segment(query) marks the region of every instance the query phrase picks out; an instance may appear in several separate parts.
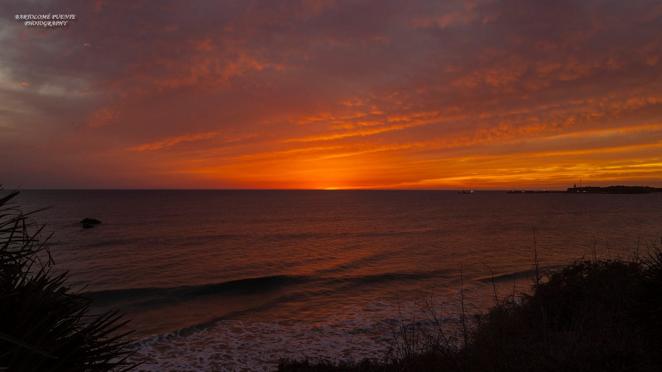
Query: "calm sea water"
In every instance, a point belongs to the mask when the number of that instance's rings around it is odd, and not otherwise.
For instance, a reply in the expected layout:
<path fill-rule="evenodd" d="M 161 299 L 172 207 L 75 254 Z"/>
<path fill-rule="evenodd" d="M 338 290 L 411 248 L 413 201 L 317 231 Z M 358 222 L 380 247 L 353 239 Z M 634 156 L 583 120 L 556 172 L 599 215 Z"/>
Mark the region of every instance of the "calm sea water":
<path fill-rule="evenodd" d="M 478 311 L 492 305 L 490 277 L 496 277 L 500 294 L 506 295 L 515 284 L 526 290 L 521 281 L 531 271 L 534 241 L 543 266 L 553 267 L 596 254 L 602 257 L 631 256 L 638 245 L 642 251 L 662 237 L 662 195 L 524 194 L 480 192 L 470 195 L 441 191 L 24 191 L 17 200 L 26 210 L 50 206 L 36 218 L 54 232 L 52 251 L 58 267 L 70 271 L 73 284 L 79 285 L 95 299 L 95 309 L 121 308 L 131 319 L 140 356 L 148 359 L 144 369 L 270 369 L 280 357 L 324 357 L 353 359 L 381 355 L 387 346 L 393 323 L 414 313 L 422 298 L 438 298 L 442 311 L 450 321 L 455 316 L 461 272 L 470 308 Z M 104 224 L 92 229 L 82 229 L 77 221 L 85 217 L 99 218 Z"/>

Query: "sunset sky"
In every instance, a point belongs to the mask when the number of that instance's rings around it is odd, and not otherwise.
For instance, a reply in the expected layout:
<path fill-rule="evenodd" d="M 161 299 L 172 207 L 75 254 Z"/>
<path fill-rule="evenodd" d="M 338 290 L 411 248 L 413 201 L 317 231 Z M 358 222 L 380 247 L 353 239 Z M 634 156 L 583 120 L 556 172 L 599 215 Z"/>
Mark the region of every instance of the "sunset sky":
<path fill-rule="evenodd" d="M 662 186 L 662 1 L 383 1 L 126 1 L 3 1 L 0 6 L 0 183 L 13 188 L 350 188 L 453 189 L 564 188 L 580 181 L 590 185 L 639 184 Z M 18 13 L 74 13 L 79 18 L 64 29 L 29 28 L 13 18 Z"/>

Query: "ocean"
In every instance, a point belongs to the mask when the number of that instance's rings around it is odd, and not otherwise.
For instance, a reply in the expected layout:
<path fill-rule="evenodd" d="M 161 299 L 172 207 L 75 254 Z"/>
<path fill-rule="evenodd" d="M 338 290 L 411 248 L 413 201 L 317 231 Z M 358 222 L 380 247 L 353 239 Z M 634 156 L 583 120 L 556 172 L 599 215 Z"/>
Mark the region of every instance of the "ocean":
<path fill-rule="evenodd" d="M 393 336 L 392 330 L 399 322 L 423 319 L 422 304 L 433 302 L 449 323 L 457 322 L 460 286 L 469 312 L 481 312 L 494 304 L 493 282 L 500 297 L 530 288 L 534 248 L 544 269 L 552 269 L 579 259 L 629 257 L 660 241 L 662 234 L 662 193 L 635 195 L 569 194 L 510 194 L 494 191 L 460 194 L 449 191 L 273 191 L 69 190 L 45 191 L 23 191 L 16 201 L 26 211 L 47 207 L 34 218 L 53 234 L 50 246 L 58 270 L 69 270 L 72 285 L 94 299 L 94 311 L 120 309 L 129 318 L 138 359 L 144 360 L 141 370 L 273 370 L 280 358 L 315 358 L 344 359 L 379 358 L 387 351 Z M 85 217 L 99 218 L 101 225 L 83 230 L 78 222 Z"/>

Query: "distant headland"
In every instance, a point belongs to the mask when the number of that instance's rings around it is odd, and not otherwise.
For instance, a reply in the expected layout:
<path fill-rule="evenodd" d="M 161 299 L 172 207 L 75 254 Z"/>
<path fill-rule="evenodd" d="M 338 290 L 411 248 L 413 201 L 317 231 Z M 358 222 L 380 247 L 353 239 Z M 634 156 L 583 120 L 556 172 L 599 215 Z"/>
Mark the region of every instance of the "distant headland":
<path fill-rule="evenodd" d="M 506 192 L 518 194 L 521 193 L 582 193 L 605 194 L 645 194 L 649 193 L 662 192 L 662 188 L 659 188 L 647 186 L 629 186 L 619 185 L 602 187 L 592 186 L 581 186 L 573 185 L 573 187 L 569 187 L 564 191 L 559 190 L 555 191 L 539 190 L 511 190 Z"/>
<path fill-rule="evenodd" d="M 579 187 L 575 186 L 568 188 L 566 192 L 569 193 L 588 193 L 611 194 L 640 194 L 658 192 L 662 192 L 662 188 L 658 188 L 646 186 L 626 186 L 622 185 L 602 187 L 587 186 Z"/>

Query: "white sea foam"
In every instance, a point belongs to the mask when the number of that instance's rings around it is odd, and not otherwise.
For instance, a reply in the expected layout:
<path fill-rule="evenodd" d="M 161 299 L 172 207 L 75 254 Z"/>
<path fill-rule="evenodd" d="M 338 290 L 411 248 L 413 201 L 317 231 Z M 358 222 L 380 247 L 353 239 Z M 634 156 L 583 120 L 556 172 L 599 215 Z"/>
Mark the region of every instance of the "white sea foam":
<path fill-rule="evenodd" d="M 207 328 L 192 332 L 176 332 L 172 334 L 146 338 L 136 343 L 137 352 L 132 359 L 143 362 L 138 370 L 147 371 L 274 371 L 280 359 L 304 360 L 359 361 L 365 359 L 380 360 L 387 356 L 394 340 L 394 333 L 399 324 L 425 319 L 419 304 L 398 304 L 379 302 L 355 309 L 353 317 L 347 317 L 347 312 L 337 318 L 328 319 L 322 323 L 309 323 L 297 321 L 271 322 L 243 320 L 222 320 Z M 459 324 L 458 314 L 447 314 L 443 317 L 451 328 Z M 447 303 L 441 306 L 451 306 Z"/>
<path fill-rule="evenodd" d="M 259 322 L 232 320 L 220 321 L 210 328 L 189 334 L 176 334 L 143 340 L 138 343 L 138 351 L 134 358 L 145 362 L 139 369 L 146 371 L 216 371 L 220 370 L 235 371 L 270 371 L 275 369 L 279 359 L 302 359 L 359 360 L 367 358 L 380 359 L 386 354 L 391 340 L 388 322 L 380 322 L 369 324 L 357 319 L 321 324 L 305 324 L 289 322 Z"/>
<path fill-rule="evenodd" d="M 365 359 L 382 359 L 387 356 L 396 336 L 397 328 L 400 324 L 424 323 L 430 319 L 429 308 L 430 303 L 394 303 L 386 301 L 376 301 L 361 307 L 353 307 L 317 323 L 294 320 L 280 321 L 222 320 L 202 329 L 180 331 L 170 334 L 151 337 L 136 342 L 136 353 L 132 359 L 143 363 L 138 370 L 145 371 L 274 371 L 280 359 L 304 360 L 359 361 Z M 443 319 L 447 330 L 459 330 L 459 303 L 455 297 L 431 300 L 435 313 Z M 471 314 L 485 310 L 491 305 L 479 300 L 487 298 L 488 286 L 478 285 L 466 290 L 466 310 Z"/>

